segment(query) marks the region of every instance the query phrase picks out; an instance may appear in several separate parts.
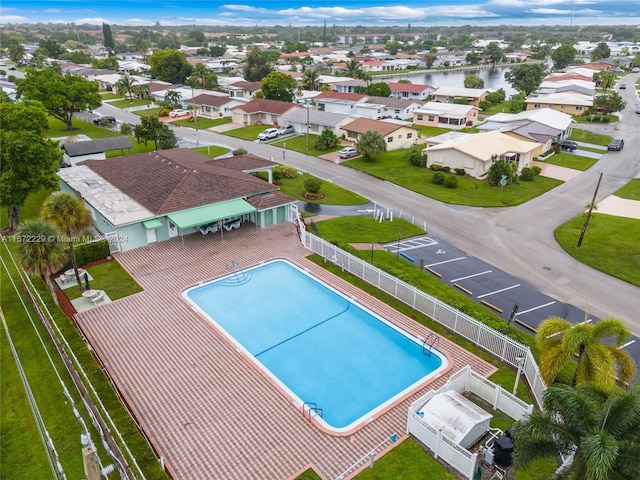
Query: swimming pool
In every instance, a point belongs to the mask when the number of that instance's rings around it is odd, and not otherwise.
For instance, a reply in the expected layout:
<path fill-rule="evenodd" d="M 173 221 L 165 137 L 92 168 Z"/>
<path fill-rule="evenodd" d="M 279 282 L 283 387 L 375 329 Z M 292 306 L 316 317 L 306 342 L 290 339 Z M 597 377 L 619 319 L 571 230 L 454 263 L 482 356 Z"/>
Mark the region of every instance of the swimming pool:
<path fill-rule="evenodd" d="M 422 342 L 288 261 L 275 260 L 183 290 L 183 297 L 207 318 L 283 389 L 291 396 L 293 403 L 300 406 L 305 402 L 313 402 L 322 412 L 322 417 L 317 419 L 324 427 L 337 433 L 350 431 L 417 387 L 445 370 L 448 366 L 447 358 L 434 348 L 430 354 L 423 352 Z"/>

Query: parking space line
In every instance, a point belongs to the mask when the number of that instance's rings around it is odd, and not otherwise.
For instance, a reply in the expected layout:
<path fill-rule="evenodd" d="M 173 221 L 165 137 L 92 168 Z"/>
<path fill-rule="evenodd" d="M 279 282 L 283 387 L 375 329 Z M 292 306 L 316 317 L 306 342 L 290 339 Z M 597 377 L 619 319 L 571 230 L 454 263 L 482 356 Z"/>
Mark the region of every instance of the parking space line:
<path fill-rule="evenodd" d="M 458 281 L 467 279 L 493 272 L 491 271 L 493 270 L 486 270 L 488 271 L 481 272 L 463 277 L 451 280 L 449 281 L 452 283 L 458 282 Z"/>
<path fill-rule="evenodd" d="M 632 340 L 624 344 L 619 347 L 618 348 L 618 349 L 622 349 L 625 348 L 630 345 L 636 342 L 634 341 L 636 340 Z"/>
<path fill-rule="evenodd" d="M 452 259 L 439 262 L 426 265 L 426 267 L 430 267 L 448 263 L 455 261 L 458 261 L 466 258 L 468 257 L 460 257 Z"/>
<path fill-rule="evenodd" d="M 511 289 L 516 288 L 520 286 L 520 284 L 516 284 L 502 289 L 491 292 L 481 295 L 480 295 L 476 298 L 482 298 L 488 296 L 506 291 Z"/>
<path fill-rule="evenodd" d="M 548 303 L 547 303 L 530 309 L 518 312 L 518 316 L 546 307 L 552 305 L 556 303 L 557 302 L 553 301 Z"/>

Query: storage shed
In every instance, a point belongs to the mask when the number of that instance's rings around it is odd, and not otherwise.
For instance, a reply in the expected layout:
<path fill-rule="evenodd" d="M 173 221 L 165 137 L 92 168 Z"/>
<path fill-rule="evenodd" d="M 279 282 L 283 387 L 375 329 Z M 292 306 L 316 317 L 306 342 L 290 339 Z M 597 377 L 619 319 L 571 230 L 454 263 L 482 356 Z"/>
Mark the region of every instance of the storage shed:
<path fill-rule="evenodd" d="M 487 412 L 454 390 L 449 390 L 438 394 L 431 398 L 418 412 L 432 427 L 438 430 L 464 448 L 468 448 L 488 431 L 492 415 Z"/>

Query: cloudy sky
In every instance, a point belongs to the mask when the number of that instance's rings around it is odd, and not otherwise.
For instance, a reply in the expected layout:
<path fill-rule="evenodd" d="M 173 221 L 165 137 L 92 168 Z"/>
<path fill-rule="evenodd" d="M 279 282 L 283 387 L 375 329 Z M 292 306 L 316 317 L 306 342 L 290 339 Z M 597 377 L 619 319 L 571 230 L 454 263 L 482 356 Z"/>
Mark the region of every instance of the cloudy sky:
<path fill-rule="evenodd" d="M 327 25 L 405 25 L 409 23 L 415 26 L 481 24 L 558 25 L 585 25 L 640 24 L 640 0 L 406 0 L 402 2 L 395 0 L 295 0 L 272 2 L 267 0 L 20 0 L 2 0 L 0 7 L 0 23 L 72 22 L 80 24 L 154 25 L 157 21 L 164 25 L 296 25 L 321 25 L 326 19 Z"/>

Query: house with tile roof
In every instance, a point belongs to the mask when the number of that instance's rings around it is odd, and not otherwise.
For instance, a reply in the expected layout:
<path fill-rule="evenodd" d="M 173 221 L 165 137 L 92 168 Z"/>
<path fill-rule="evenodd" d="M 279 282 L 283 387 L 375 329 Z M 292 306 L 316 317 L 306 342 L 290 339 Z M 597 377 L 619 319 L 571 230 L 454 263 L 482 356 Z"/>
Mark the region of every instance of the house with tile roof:
<path fill-rule="evenodd" d="M 414 84 L 393 82 L 389 82 L 388 84 L 391 90 L 391 97 L 408 100 L 425 100 L 435 91 L 435 87 L 424 84 Z"/>
<path fill-rule="evenodd" d="M 233 123 L 249 125 L 260 124 L 275 125 L 280 123 L 282 115 L 293 110 L 303 108 L 293 103 L 264 99 L 254 99 L 246 103 L 231 108 L 232 120 Z"/>
<path fill-rule="evenodd" d="M 260 90 L 261 86 L 261 82 L 236 81 L 236 82 L 229 84 L 220 84 L 219 87 L 222 91 L 227 92 L 229 97 L 239 97 L 251 99 L 256 91 Z"/>
<path fill-rule="evenodd" d="M 229 97 L 225 95 L 218 95 L 206 93 L 195 96 L 192 100 L 188 101 L 188 104 L 196 106 L 197 115 L 213 119 L 223 117 L 231 117 L 231 110 L 233 107 L 247 103 L 250 100 L 240 97 Z"/>
<path fill-rule="evenodd" d="M 67 139 L 61 143 L 61 148 L 64 152 L 63 157 L 63 163 L 67 166 L 73 167 L 80 162 L 89 159 L 106 159 L 106 152 L 120 150 L 122 156 L 130 152 L 133 146 L 128 136 L 119 136 L 93 140 L 93 139 L 74 141 Z"/>
<path fill-rule="evenodd" d="M 478 119 L 479 107 L 472 105 L 464 105 L 448 103 L 432 102 L 428 102 L 421 107 L 413 111 L 413 123 L 417 125 L 433 126 L 456 129 L 461 129 L 476 124 Z"/>
<path fill-rule="evenodd" d="M 219 232 L 221 236 L 226 231 L 249 223 L 260 228 L 289 220 L 289 207 L 297 200 L 280 192 L 278 186 L 250 174 L 264 171 L 271 179 L 271 170 L 278 164 L 250 154 L 218 160 L 207 157 L 191 150 L 179 148 L 100 160 L 85 160 L 73 168 L 62 169 L 58 172 L 61 190 L 71 192 L 82 198 L 93 218 L 93 226 L 109 240 L 113 251 L 128 250 L 175 237 L 195 233 Z"/>
<path fill-rule="evenodd" d="M 453 169 L 464 168 L 466 174 L 478 179 L 485 178 L 495 159 L 502 159 L 509 163 L 515 162 L 517 166 L 517 173 L 521 172 L 523 168 L 531 166 L 538 143 L 518 139 L 498 131 L 482 133 L 458 137 L 451 140 L 425 149 L 422 154 L 426 156 L 426 167 L 437 165 Z"/>
<path fill-rule="evenodd" d="M 433 101 L 437 102 L 454 104 L 455 100 L 466 99 L 469 105 L 479 106 L 479 102 L 485 100 L 486 95 L 490 93 L 490 89 L 478 89 L 459 87 L 454 87 L 444 86 L 437 89 L 433 92 Z"/>
<path fill-rule="evenodd" d="M 364 133 L 371 130 L 378 131 L 385 140 L 386 147 L 386 151 L 391 151 L 403 148 L 409 148 L 416 143 L 418 136 L 418 131 L 412 128 L 403 122 L 390 122 L 361 117 L 342 126 L 341 129 L 346 135 L 346 139 L 356 144 Z"/>

